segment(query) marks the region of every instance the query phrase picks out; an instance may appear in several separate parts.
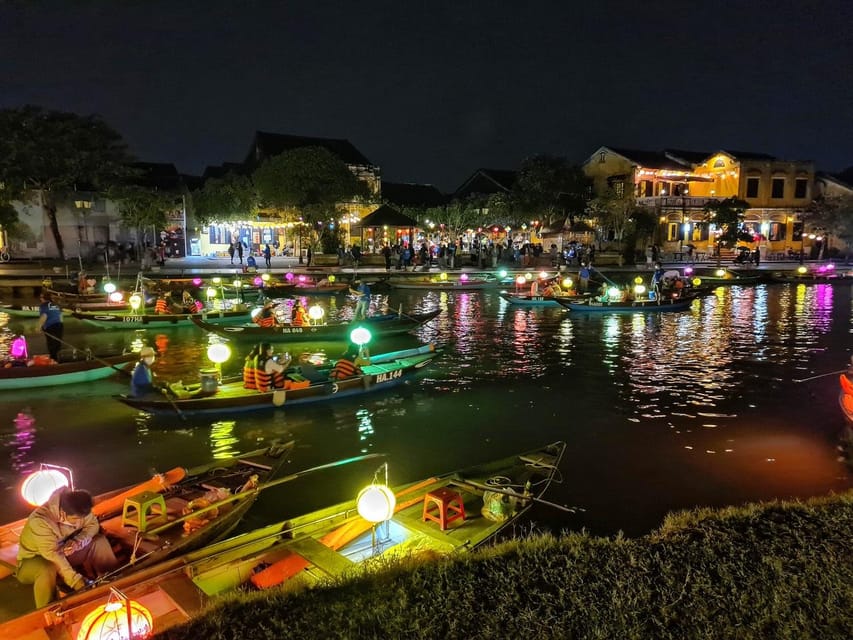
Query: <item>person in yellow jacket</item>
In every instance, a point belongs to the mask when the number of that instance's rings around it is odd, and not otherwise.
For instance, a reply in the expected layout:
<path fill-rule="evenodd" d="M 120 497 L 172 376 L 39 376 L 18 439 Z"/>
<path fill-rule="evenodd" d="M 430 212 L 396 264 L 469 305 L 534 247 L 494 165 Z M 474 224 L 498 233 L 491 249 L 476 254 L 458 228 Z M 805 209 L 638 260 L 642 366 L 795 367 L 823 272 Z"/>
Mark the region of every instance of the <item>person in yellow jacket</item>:
<path fill-rule="evenodd" d="M 110 572 L 118 566 L 118 562 L 106 537 L 100 533 L 100 523 L 92 511 L 92 496 L 87 492 L 61 488 L 53 493 L 45 504 L 34 510 L 30 515 L 20 535 L 16 576 L 20 584 L 33 584 L 35 608 L 44 607 L 56 598 L 56 587 L 58 575 L 70 589 L 77 591 L 87 586 L 87 576 L 92 579 Z"/>

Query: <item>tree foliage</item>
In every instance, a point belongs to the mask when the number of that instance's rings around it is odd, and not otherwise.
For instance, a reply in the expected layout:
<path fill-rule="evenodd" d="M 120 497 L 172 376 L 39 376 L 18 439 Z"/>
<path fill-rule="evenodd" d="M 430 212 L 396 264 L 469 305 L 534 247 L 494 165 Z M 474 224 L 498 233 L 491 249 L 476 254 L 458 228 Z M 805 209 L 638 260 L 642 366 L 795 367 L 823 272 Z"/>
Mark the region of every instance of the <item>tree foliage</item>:
<path fill-rule="evenodd" d="M 812 230 L 821 230 L 829 235 L 838 237 L 848 243 L 853 243 L 853 195 L 832 195 L 830 196 L 823 196 L 813 201 L 800 216 L 804 222 L 810 226 Z"/>
<path fill-rule="evenodd" d="M 512 193 L 513 209 L 520 211 L 526 218 L 537 219 L 549 226 L 562 221 L 570 214 L 579 215 L 584 211 L 588 180 L 579 166 L 571 164 L 563 157 L 540 154 L 523 159 Z"/>
<path fill-rule="evenodd" d="M 120 135 L 96 115 L 84 116 L 32 106 L 0 110 L 0 179 L 6 192 L 17 198 L 32 190 L 41 190 L 43 203 L 60 257 L 65 258 L 64 244 L 56 218 L 57 202 L 76 187 L 102 191 L 118 183 L 127 173 L 127 165 L 132 160 Z"/>
<path fill-rule="evenodd" d="M 713 224 L 719 231 L 716 237 L 716 243 L 718 247 L 731 244 L 735 244 L 739 241 L 749 242 L 753 239 L 750 234 L 742 231 L 741 224 L 744 218 L 744 212 L 751 207 L 748 203 L 735 197 L 731 197 L 723 200 L 712 201 L 704 206 L 704 221 L 709 224 Z"/>
<path fill-rule="evenodd" d="M 202 188 L 191 193 L 190 200 L 190 207 L 194 218 L 200 225 L 207 225 L 214 221 L 223 221 L 244 220 L 256 215 L 258 210 L 257 196 L 251 180 L 247 177 L 229 172 L 221 178 L 211 178 L 207 180 Z"/>

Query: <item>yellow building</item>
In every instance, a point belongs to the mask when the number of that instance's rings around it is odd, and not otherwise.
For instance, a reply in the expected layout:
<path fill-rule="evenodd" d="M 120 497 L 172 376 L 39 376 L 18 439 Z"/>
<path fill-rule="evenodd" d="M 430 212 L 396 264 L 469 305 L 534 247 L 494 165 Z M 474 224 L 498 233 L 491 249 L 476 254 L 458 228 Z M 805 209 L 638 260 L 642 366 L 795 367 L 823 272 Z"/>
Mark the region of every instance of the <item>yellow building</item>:
<path fill-rule="evenodd" d="M 723 150 L 711 153 L 679 150 L 649 151 L 601 147 L 583 165 L 585 173 L 592 179 L 595 194 L 602 194 L 609 189 L 617 196 L 625 195 L 633 198 L 636 204 L 651 208 L 658 217 L 660 225 L 656 242 L 664 252 L 679 255 L 687 244 L 693 245 L 699 258 L 713 254 L 715 233 L 714 226 L 706 221 L 704 207 L 711 201 L 735 197 L 750 204 L 744 215 L 743 229 L 753 234 L 752 248 L 759 248 L 764 258 L 780 258 L 790 253 L 809 248 L 808 239 L 803 239 L 801 214 L 814 197 L 815 170 L 812 163 L 783 161 L 766 154 Z"/>

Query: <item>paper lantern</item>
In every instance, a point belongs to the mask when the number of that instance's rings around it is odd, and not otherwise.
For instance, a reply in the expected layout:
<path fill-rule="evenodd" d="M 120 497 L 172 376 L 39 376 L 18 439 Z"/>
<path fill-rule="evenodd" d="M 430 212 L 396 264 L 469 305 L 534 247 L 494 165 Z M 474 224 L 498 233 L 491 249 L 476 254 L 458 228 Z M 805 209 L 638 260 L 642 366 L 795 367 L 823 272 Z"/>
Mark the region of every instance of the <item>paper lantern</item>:
<path fill-rule="evenodd" d="M 465 282 L 468 280 L 468 275 L 464 273 L 463 272 L 460 276 L 460 281 Z"/>
<path fill-rule="evenodd" d="M 213 362 L 217 364 L 221 364 L 227 361 L 231 355 L 231 351 L 227 344 L 221 343 L 216 343 L 209 346 L 207 350 L 207 357 Z"/>
<path fill-rule="evenodd" d="M 441 281 L 445 281 L 449 278 L 448 277 L 446 272 L 441 272 L 439 276 L 439 278 Z"/>
<path fill-rule="evenodd" d="M 329 284 L 330 283 L 334 283 L 336 279 L 335 275 L 334 274 L 330 274 L 328 277 Z"/>
<path fill-rule="evenodd" d="M 539 273 L 539 279 L 543 280 L 547 279 L 549 273 L 542 271 Z"/>
<path fill-rule="evenodd" d="M 371 340 L 372 336 L 368 329 L 362 327 L 358 327 L 351 332 L 350 339 L 355 345 L 362 346 L 366 344 Z"/>
<path fill-rule="evenodd" d="M 241 280 L 237 279 L 235 279 L 232 283 L 233 286 L 238 289 L 242 287 L 242 283 Z"/>
<path fill-rule="evenodd" d="M 270 279 L 270 274 L 268 273 L 263 273 L 261 276 L 262 281 L 264 282 L 268 282 Z"/>
<path fill-rule="evenodd" d="M 797 272 L 800 274 L 804 274 L 808 271 L 807 270 L 805 266 L 801 266 L 797 268 Z"/>
<path fill-rule="evenodd" d="M 112 302 L 117 303 L 122 302 L 123 298 L 123 293 L 118 291 L 115 291 L 109 294 L 109 300 Z"/>
<path fill-rule="evenodd" d="M 258 287 L 262 285 L 264 281 L 263 281 L 262 277 L 258 276 L 256 276 L 253 280 L 253 284 Z"/>
<path fill-rule="evenodd" d="M 324 309 L 318 305 L 312 305 L 308 310 L 309 318 L 315 321 L 319 321 L 324 317 L 325 313 Z"/>
<path fill-rule="evenodd" d="M 129 301 L 131 308 L 135 311 L 139 309 L 142 303 L 142 298 L 139 294 L 135 293 L 130 296 Z"/>
<path fill-rule="evenodd" d="M 696 277 L 694 279 L 693 277 L 692 283 L 694 286 L 698 286 L 701 285 L 702 281 L 701 278 L 697 277 Z"/>
<path fill-rule="evenodd" d="M 725 270 L 723 269 L 719 269 L 715 272 L 717 277 L 723 277 L 725 274 Z"/>
<path fill-rule="evenodd" d="M 567 277 L 562 282 L 562 286 L 570 290 L 573 286 L 573 281 L 572 279 Z"/>
<path fill-rule="evenodd" d="M 285 280 L 289 282 L 292 282 L 294 278 L 294 274 L 291 272 L 289 272 L 285 274 Z"/>
<path fill-rule="evenodd" d="M 217 285 L 221 284 L 222 280 L 221 277 L 217 276 L 212 279 L 212 283 Z"/>
<path fill-rule="evenodd" d="M 196 277 L 192 279 L 192 284 L 197 287 L 199 287 L 202 283 L 203 282 L 201 278 L 200 277 Z"/>
<path fill-rule="evenodd" d="M 114 293 L 116 290 L 116 286 L 113 282 L 108 282 L 104 284 L 103 289 L 105 293 L 109 294 Z"/>
<path fill-rule="evenodd" d="M 217 293 L 216 289 L 212 287 L 208 287 L 210 288 L 207 288 L 206 293 L 208 299 L 211 299 L 216 297 Z"/>
<path fill-rule="evenodd" d="M 33 473 L 26 477 L 21 488 L 21 495 L 27 502 L 33 506 L 40 506 L 44 504 L 55 491 L 63 487 L 71 487 L 70 477 L 58 469 L 42 467 L 40 470 Z"/>
<path fill-rule="evenodd" d="M 643 280 L 641 276 L 637 276 L 636 278 L 635 276 L 634 283 L 637 284 L 642 284 Z"/>
<path fill-rule="evenodd" d="M 521 285 L 525 284 L 526 281 L 524 276 L 520 275 L 516 278 L 516 283 L 517 285 Z"/>
<path fill-rule="evenodd" d="M 501 279 L 502 279 L 507 277 L 508 273 L 506 269 L 502 269 L 499 271 L 499 275 Z"/>
<path fill-rule="evenodd" d="M 360 492 L 357 499 L 357 510 L 360 516 L 367 521 L 375 524 L 387 521 L 393 516 L 396 503 L 396 499 L 394 494 L 387 486 L 379 484 L 371 484 Z"/>
<path fill-rule="evenodd" d="M 107 603 L 98 607 L 92 611 L 84 618 L 77 636 L 77 640 L 142 640 L 150 637 L 153 633 L 153 621 L 150 612 L 138 602 L 131 600 L 113 588 Z"/>
<path fill-rule="evenodd" d="M 18 336 L 12 341 L 10 350 L 13 358 L 20 359 L 26 359 L 28 356 L 27 342 L 24 336 Z"/>

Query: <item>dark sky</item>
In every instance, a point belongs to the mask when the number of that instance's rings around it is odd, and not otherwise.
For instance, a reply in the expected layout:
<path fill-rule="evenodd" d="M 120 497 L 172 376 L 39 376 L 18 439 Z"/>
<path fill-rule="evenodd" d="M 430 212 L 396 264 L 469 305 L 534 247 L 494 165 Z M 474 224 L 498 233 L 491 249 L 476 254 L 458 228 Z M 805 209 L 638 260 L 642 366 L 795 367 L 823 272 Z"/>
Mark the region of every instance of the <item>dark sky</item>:
<path fill-rule="evenodd" d="M 243 160 L 255 130 L 348 139 L 393 181 L 432 183 L 447 191 L 455 189 L 478 167 L 513 169 L 527 155 L 550 152 L 580 162 L 602 145 L 655 149 L 670 147 L 712 151 L 721 148 L 760 151 L 788 159 L 812 159 L 821 170 L 834 171 L 853 165 L 853 0 L 731 0 L 727 2 L 564 0 L 552 2 L 366 0 L 362 2 L 177 0 L 40 2 L 0 0 L 0 108 L 33 104 L 85 114 L 98 113 L 123 134 L 134 154 L 142 160 L 175 163 L 182 172 L 200 174 L 206 165 Z"/>

